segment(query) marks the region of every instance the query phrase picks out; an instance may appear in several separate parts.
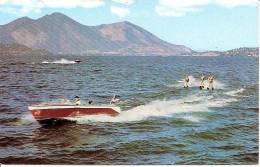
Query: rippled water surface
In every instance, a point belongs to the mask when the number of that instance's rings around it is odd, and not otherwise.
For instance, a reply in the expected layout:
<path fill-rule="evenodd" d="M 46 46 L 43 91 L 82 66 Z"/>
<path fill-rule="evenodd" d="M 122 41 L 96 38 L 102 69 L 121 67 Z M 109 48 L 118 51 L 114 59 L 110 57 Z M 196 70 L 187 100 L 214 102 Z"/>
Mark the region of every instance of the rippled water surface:
<path fill-rule="evenodd" d="M 0 163 L 11 164 L 256 164 L 258 160 L 258 74 L 258 58 L 241 56 L 242 57 L 83 57 L 60 59 L 63 57 L 33 56 L 0 56 L 0 91 L 1 95 L 0 102 Z M 84 101 L 93 100 L 95 104 L 107 104 L 113 94 L 119 94 L 123 100 L 119 105 L 122 109 L 122 113 L 118 117 L 98 116 L 71 118 L 77 122 L 62 125 L 41 127 L 32 117 L 27 109 L 28 105 L 43 102 L 54 101 L 63 98 L 71 99 L 76 95 L 80 96 Z M 202 73 L 207 74 L 212 73 L 216 76 L 215 91 L 199 90 L 197 87 L 199 82 L 196 78 Z M 186 74 L 190 75 L 192 87 L 188 89 L 183 89 L 181 80 Z M 81 59 L 81 64 L 74 64 L 71 60 Z"/>

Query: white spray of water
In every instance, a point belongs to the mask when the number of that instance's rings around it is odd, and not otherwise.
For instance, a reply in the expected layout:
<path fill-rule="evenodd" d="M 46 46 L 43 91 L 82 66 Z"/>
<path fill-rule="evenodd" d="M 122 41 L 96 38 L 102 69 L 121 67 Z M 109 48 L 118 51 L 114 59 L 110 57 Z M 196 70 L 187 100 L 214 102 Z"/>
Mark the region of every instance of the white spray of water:
<path fill-rule="evenodd" d="M 215 99 L 207 102 L 207 106 L 210 107 L 222 107 L 228 105 L 229 103 L 239 101 L 237 99 L 233 98 L 224 99 L 222 98 L 217 98 L 219 99 Z"/>
<path fill-rule="evenodd" d="M 26 113 L 26 115 L 25 113 L 17 123 L 19 125 L 20 124 L 24 125 L 29 124 L 36 121 L 32 115 L 31 113 Z"/>
<path fill-rule="evenodd" d="M 242 93 L 245 89 L 244 88 L 240 88 L 240 89 L 226 92 L 225 94 L 231 96 L 238 96 L 238 94 Z"/>
<path fill-rule="evenodd" d="M 218 99 L 214 100 L 213 96 L 201 96 L 194 95 L 176 100 L 159 100 L 153 101 L 145 105 L 138 106 L 134 108 L 127 111 L 122 111 L 117 117 L 112 117 L 104 115 L 100 115 L 86 116 L 74 118 L 68 118 L 77 122 L 79 123 L 98 122 L 131 122 L 144 120 L 151 117 L 169 117 L 174 114 L 183 113 L 206 112 L 210 112 L 210 107 L 222 107 L 228 104 L 228 103 L 236 101 L 236 99 Z M 200 118 L 192 115 L 187 115 L 181 117 L 181 118 L 196 122 L 200 122 Z"/>
<path fill-rule="evenodd" d="M 180 118 L 193 122 L 199 122 L 203 119 L 200 117 L 199 117 L 191 115 L 183 115 L 185 116 L 178 117 L 176 118 Z"/>
<path fill-rule="evenodd" d="M 191 75 L 189 76 L 190 82 L 189 86 L 192 87 L 199 87 L 200 85 L 200 78 L 196 78 Z M 225 84 L 215 79 L 213 83 L 214 90 L 215 89 L 225 89 Z M 169 85 L 169 87 L 183 87 L 184 83 L 184 80 L 183 80 L 176 81 L 179 83 L 175 84 Z M 205 86 L 204 89 L 208 89 L 207 88 L 209 84 L 207 80 L 205 80 L 204 83 Z"/>
<path fill-rule="evenodd" d="M 175 100 L 156 100 L 144 105 L 141 105 L 126 111 L 122 111 L 117 117 L 113 117 L 106 115 L 92 115 L 77 117 L 66 118 L 75 121 L 82 124 L 92 122 L 134 122 L 143 120 L 147 119 L 151 117 L 170 117 L 175 114 L 182 113 L 187 113 L 184 115 L 179 115 L 175 118 L 182 118 L 194 122 L 200 122 L 202 118 L 188 113 L 203 112 L 210 112 L 212 107 L 222 107 L 228 105 L 229 103 L 237 101 L 235 98 L 224 99 L 218 98 L 217 99 L 212 96 L 199 96 L 196 94 L 190 96 Z M 25 114 L 21 119 L 20 123 L 25 124 L 30 123 L 35 121 L 31 114 Z"/>
<path fill-rule="evenodd" d="M 46 64 L 74 64 L 77 62 L 69 60 L 62 58 L 60 60 L 50 61 L 44 61 L 41 63 Z"/>

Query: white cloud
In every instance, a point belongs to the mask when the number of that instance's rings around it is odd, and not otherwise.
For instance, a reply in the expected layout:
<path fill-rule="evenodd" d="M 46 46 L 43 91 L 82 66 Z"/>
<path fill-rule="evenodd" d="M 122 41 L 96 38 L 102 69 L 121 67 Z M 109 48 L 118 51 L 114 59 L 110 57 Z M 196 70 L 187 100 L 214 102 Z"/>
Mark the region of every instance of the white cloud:
<path fill-rule="evenodd" d="M 0 7 L 0 12 L 5 13 L 17 15 L 19 15 L 19 13 L 17 9 L 12 7 Z"/>
<path fill-rule="evenodd" d="M 106 3 L 102 0 L 64 0 L 60 1 L 56 0 L 0 0 L 1 10 L 0 11 L 4 12 L 13 11 L 15 10 L 16 12 L 15 13 L 21 13 L 23 14 L 31 12 L 39 13 L 43 8 L 74 8 L 78 7 L 87 8 L 94 8 L 105 4 Z M 8 12 L 10 13 L 14 13 L 15 12 Z"/>
<path fill-rule="evenodd" d="M 130 5 L 134 3 L 136 1 L 132 0 L 111 0 L 114 2 L 126 5 Z"/>
<path fill-rule="evenodd" d="M 121 18 L 126 17 L 128 15 L 129 15 L 130 12 L 128 8 L 117 7 L 115 6 L 111 6 L 110 9 L 112 13 L 117 15 Z"/>
<path fill-rule="evenodd" d="M 257 6 L 258 2 L 258 0 L 215 0 L 215 3 L 222 6 L 229 7 L 230 9 L 230 7 L 245 6 Z"/>
<path fill-rule="evenodd" d="M 201 11 L 204 6 L 209 5 L 217 5 L 230 8 L 240 6 L 257 6 L 258 2 L 258 0 L 159 0 L 159 4 L 155 6 L 155 11 L 157 12 L 159 16 L 183 16 L 190 12 L 196 12 Z"/>
<path fill-rule="evenodd" d="M 159 5 L 156 6 L 155 9 L 157 13 L 161 16 L 183 16 L 188 12 L 195 12 L 199 11 L 201 6 L 208 4 L 210 0 L 159 0 Z"/>
<path fill-rule="evenodd" d="M 54 0 L 39 0 L 44 6 L 52 8 L 73 8 L 77 7 L 90 8 L 94 8 L 99 6 L 104 5 L 104 1 L 102 0 L 62 0 L 62 2 L 57 0 L 56 1 Z"/>

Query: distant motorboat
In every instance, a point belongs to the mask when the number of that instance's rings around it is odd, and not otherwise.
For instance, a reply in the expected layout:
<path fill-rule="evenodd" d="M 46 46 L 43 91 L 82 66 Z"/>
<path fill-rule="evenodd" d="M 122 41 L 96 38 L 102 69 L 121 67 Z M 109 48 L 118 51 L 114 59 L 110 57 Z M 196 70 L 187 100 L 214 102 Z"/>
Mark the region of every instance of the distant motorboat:
<path fill-rule="evenodd" d="M 80 61 L 82 60 L 78 60 L 78 59 L 73 62 L 78 63 L 82 62 Z"/>
<path fill-rule="evenodd" d="M 44 105 L 42 106 L 36 105 L 34 106 L 29 106 L 28 108 L 31 112 L 34 118 L 41 124 L 48 124 L 51 122 L 66 120 L 70 117 L 74 117 L 92 115 L 101 115 L 99 114 L 111 116 L 116 116 L 121 112 L 120 107 L 114 106 L 113 105 L 105 106 L 84 105 Z"/>

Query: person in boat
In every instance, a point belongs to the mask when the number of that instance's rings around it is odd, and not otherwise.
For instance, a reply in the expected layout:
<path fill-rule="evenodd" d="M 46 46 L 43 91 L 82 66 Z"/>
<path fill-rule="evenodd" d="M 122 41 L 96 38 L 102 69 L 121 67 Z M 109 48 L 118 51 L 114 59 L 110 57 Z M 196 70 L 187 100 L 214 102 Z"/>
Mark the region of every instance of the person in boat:
<path fill-rule="evenodd" d="M 213 75 L 209 75 L 208 78 L 208 85 L 207 90 L 212 89 L 210 90 L 214 90 L 213 84 L 214 80 L 214 76 Z"/>
<path fill-rule="evenodd" d="M 79 96 L 75 96 L 74 98 L 74 102 L 76 105 L 80 105 L 81 104 L 80 97 Z"/>
<path fill-rule="evenodd" d="M 206 78 L 203 74 L 200 79 L 200 84 L 199 88 L 202 90 L 204 87 L 204 82 L 206 79 Z"/>
<path fill-rule="evenodd" d="M 184 88 L 188 88 L 190 83 L 190 80 L 188 75 L 187 75 L 184 80 Z"/>
<path fill-rule="evenodd" d="M 111 100 L 110 103 L 111 104 L 113 104 L 119 102 L 120 100 L 118 95 L 114 95 Z"/>

